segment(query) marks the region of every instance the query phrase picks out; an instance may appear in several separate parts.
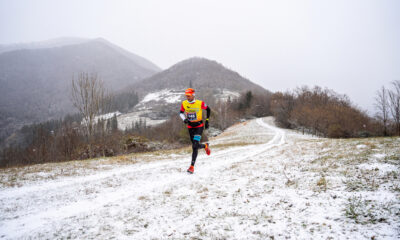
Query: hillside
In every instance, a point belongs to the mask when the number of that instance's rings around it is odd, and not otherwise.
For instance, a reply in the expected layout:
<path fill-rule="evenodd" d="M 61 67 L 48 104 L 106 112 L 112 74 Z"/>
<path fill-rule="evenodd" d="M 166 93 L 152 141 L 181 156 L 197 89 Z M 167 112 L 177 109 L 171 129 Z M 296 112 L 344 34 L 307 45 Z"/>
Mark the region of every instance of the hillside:
<path fill-rule="evenodd" d="M 106 87 L 115 91 L 127 88 L 131 84 L 156 73 L 160 69 L 149 61 L 132 53 L 126 51 L 102 39 L 95 39 L 69 45 L 72 41 L 54 41 L 58 44 L 43 44 L 38 47 L 18 46 L 22 49 L 3 51 L 0 55 L 0 107 L 0 138 L 10 134 L 22 125 L 62 117 L 74 110 L 69 98 L 71 81 L 72 77 L 83 71 L 97 74 L 105 83 Z"/>
<path fill-rule="evenodd" d="M 185 99 L 184 90 L 189 87 L 195 88 L 196 92 L 196 98 L 204 101 L 213 107 L 219 101 L 227 101 L 229 97 L 231 100 L 236 99 L 244 92 L 251 91 L 255 94 L 269 95 L 269 91 L 243 77 L 235 71 L 228 69 L 218 62 L 202 58 L 194 57 L 180 62 L 167 69 L 141 81 L 133 84 L 132 88 L 140 94 L 141 100 L 129 113 L 123 114 L 118 117 L 119 126 L 121 130 L 131 126 L 132 122 L 141 121 L 146 121 L 147 125 L 152 125 L 160 123 L 164 121 L 172 114 L 179 112 L 180 102 Z"/>
<path fill-rule="evenodd" d="M 146 93 L 164 89 L 185 89 L 189 87 L 193 87 L 200 92 L 208 90 L 214 91 L 223 90 L 229 90 L 239 92 L 250 90 L 254 92 L 260 92 L 264 93 L 268 91 L 258 85 L 243 77 L 238 73 L 227 68 L 218 62 L 204 58 L 194 57 L 182 61 L 165 70 L 134 84 L 134 87 Z"/>
<path fill-rule="evenodd" d="M 399 138 L 333 139 L 316 138 L 274 126 L 272 118 L 256 119 L 233 126 L 219 136 L 210 140 L 212 154 L 208 157 L 202 150 L 197 161 L 194 175 L 187 175 L 186 170 L 190 163 L 190 148 L 72 162 L 44 164 L 0 170 L 0 231 L 2 237 L 8 239 L 30 238 L 84 239 L 101 238 L 132 239 L 398 239 L 400 224 L 398 219 L 400 202 L 399 187 Z"/>

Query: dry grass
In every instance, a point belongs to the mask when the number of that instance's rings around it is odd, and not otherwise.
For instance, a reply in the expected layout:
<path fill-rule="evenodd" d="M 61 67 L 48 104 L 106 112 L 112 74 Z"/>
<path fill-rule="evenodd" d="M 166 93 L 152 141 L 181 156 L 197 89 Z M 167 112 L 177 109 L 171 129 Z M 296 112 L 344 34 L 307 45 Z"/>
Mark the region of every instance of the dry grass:
<path fill-rule="evenodd" d="M 143 201 L 147 201 L 151 199 L 147 196 L 140 196 L 139 195 L 138 200 Z"/>
<path fill-rule="evenodd" d="M 173 189 L 167 189 L 169 190 L 165 190 L 163 193 L 165 196 L 170 197 L 171 196 L 173 191 L 171 190 Z"/>
<path fill-rule="evenodd" d="M 197 192 L 198 193 L 205 193 L 209 191 L 207 187 L 202 187 L 204 188 L 200 188 Z"/>
<path fill-rule="evenodd" d="M 325 177 L 324 176 L 320 176 L 322 177 L 317 181 L 316 185 L 323 191 L 326 191 L 327 189 L 327 181 Z"/>

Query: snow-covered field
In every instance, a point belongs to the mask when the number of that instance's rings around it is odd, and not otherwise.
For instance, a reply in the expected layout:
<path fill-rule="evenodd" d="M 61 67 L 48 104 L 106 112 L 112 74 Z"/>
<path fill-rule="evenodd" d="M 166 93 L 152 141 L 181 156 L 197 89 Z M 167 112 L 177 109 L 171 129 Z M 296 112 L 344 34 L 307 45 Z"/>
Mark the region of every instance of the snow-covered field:
<path fill-rule="evenodd" d="M 336 140 L 315 138 L 275 127 L 271 118 L 250 120 L 236 125 L 211 141 L 212 153 L 210 157 L 201 152 L 197 161 L 194 175 L 187 175 L 186 170 L 189 165 L 191 148 L 163 151 L 110 158 L 47 164 L 0 170 L 0 238 L 9 239 L 35 238 L 40 239 L 246 239 L 398 239 L 400 235 L 400 138 L 381 138 Z"/>

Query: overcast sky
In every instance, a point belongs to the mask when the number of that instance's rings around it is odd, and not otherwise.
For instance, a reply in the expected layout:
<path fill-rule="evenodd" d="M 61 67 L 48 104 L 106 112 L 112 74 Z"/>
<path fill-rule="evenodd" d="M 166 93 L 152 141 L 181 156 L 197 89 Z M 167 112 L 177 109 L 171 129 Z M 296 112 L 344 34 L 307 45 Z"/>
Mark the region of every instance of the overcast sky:
<path fill-rule="evenodd" d="M 221 0 L 183 0 L 103 1 L 99 0 L 87 1 L 73 1 L 39 0 L 31 1 L 9 0 L 0 0 L 0 44 L 5 44 L 38 41 L 61 37 L 104 38 L 130 51 L 148 59 L 164 69 L 182 60 L 195 56 L 205 57 L 219 62 L 267 89 L 274 91 L 282 91 L 304 85 L 327 87 L 341 93 L 347 94 L 355 104 L 372 113 L 375 91 L 383 85 L 388 86 L 391 81 L 400 79 L 400 0 L 375 0 L 313 1 Z"/>

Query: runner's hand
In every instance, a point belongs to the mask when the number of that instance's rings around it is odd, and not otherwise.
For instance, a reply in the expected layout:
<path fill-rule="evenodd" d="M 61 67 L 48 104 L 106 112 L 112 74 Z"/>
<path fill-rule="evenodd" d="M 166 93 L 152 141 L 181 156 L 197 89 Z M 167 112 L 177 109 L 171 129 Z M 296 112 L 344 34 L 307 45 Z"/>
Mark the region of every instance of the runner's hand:
<path fill-rule="evenodd" d="M 187 120 L 186 118 L 184 121 L 185 124 L 188 124 L 189 122 L 188 118 Z"/>
<path fill-rule="evenodd" d="M 207 119 L 205 122 L 205 129 L 208 129 L 209 127 L 209 121 Z"/>

